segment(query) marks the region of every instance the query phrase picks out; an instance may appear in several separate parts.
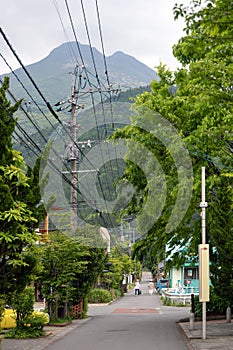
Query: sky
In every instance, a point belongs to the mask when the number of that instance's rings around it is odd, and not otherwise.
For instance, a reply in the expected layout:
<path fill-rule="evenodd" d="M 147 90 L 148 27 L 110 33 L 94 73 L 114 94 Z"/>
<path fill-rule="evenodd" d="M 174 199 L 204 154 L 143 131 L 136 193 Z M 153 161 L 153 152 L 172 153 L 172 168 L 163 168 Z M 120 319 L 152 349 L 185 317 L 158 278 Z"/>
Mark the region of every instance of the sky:
<path fill-rule="evenodd" d="M 78 41 L 83 44 L 88 44 L 88 40 L 81 2 L 83 6 L 91 44 L 102 52 L 96 7 L 96 0 L 9 0 L 5 1 L 4 11 L 0 11 L 0 26 L 17 54 L 25 66 L 45 58 L 54 48 L 69 40 L 73 42 L 74 38 L 65 4 L 68 3 Z M 107 57 L 118 51 L 122 51 L 126 54 L 133 56 L 151 68 L 155 67 L 161 62 L 167 65 L 171 70 L 175 70 L 179 64 L 172 54 L 172 47 L 183 35 L 184 22 L 182 20 L 174 21 L 172 8 L 176 2 L 187 3 L 188 0 L 183 1 L 175 0 L 97 0 L 100 19 L 104 49 Z M 12 68 L 17 69 L 19 65 L 7 46 L 2 36 L 0 34 L 0 53 L 5 57 Z M 9 72 L 8 68 L 0 57 L 0 74 Z"/>

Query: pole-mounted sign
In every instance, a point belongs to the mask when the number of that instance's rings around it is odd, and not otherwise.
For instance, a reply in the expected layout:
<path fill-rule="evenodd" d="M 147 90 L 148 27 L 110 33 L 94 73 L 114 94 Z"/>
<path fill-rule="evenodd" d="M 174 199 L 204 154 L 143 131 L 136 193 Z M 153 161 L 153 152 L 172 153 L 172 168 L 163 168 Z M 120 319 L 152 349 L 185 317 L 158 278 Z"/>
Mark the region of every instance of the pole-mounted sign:
<path fill-rule="evenodd" d="M 209 300 L 209 244 L 200 244 L 199 247 L 199 301 L 202 302 L 208 302 Z"/>

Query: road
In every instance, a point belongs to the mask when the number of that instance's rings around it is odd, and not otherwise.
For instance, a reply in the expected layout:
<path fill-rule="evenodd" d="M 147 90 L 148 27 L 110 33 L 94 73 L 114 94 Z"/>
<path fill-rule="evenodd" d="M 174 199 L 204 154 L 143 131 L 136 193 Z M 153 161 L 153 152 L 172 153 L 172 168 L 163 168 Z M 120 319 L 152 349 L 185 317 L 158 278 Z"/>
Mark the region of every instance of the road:
<path fill-rule="evenodd" d="M 128 293 L 125 297 L 109 305 L 98 306 L 94 305 L 89 307 L 88 313 L 91 317 L 91 320 L 78 327 L 58 341 L 48 346 L 47 350 L 94 350 L 107 350 L 111 349 L 116 350 L 126 350 L 130 349 L 137 350 L 149 349 L 164 350 L 172 349 L 173 350 L 183 350 L 187 349 L 185 339 L 178 329 L 176 322 L 180 319 L 189 316 L 189 307 L 170 307 L 162 305 L 157 295 L 149 295 L 147 288 L 148 279 L 148 275 L 144 274 L 142 285 L 143 290 L 142 295 L 136 296 L 132 293 Z"/>

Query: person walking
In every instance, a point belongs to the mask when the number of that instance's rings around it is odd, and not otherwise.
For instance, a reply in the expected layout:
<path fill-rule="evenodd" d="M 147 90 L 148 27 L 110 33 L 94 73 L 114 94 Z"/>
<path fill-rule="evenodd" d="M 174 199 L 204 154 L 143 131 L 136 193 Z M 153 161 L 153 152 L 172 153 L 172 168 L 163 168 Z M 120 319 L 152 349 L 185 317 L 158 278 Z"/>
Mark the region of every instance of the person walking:
<path fill-rule="evenodd" d="M 136 295 L 142 294 L 141 293 L 141 286 L 139 280 L 137 279 L 135 283 L 135 288 L 134 286 L 135 294 Z"/>
<path fill-rule="evenodd" d="M 154 294 L 155 290 L 155 288 L 153 280 L 151 279 L 148 284 L 149 294 L 152 295 Z"/>

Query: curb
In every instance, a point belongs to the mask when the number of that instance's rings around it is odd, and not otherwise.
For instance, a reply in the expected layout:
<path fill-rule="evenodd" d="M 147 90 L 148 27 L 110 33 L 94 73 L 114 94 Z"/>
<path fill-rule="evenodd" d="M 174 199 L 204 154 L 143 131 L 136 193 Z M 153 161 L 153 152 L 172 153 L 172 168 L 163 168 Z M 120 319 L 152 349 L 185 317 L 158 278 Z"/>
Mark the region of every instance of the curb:
<path fill-rule="evenodd" d="M 72 319 L 71 321 L 63 323 L 49 323 L 45 326 L 52 327 L 64 327 L 69 325 L 72 324 Z"/>
<path fill-rule="evenodd" d="M 188 350 L 195 350 L 195 349 L 192 345 L 190 341 L 190 339 L 194 339 L 191 336 L 189 337 L 184 329 L 181 325 L 179 321 L 178 320 L 177 325 L 179 330 L 183 337 L 184 337 L 186 345 L 187 345 Z"/>

